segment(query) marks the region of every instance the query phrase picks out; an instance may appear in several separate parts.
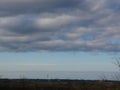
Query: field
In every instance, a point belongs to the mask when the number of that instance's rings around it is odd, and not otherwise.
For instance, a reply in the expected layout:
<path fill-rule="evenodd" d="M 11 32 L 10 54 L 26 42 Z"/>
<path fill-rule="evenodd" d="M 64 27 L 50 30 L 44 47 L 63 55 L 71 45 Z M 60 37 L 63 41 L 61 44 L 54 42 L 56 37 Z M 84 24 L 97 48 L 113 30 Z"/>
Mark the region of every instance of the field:
<path fill-rule="evenodd" d="M 61 80 L 57 79 L 53 80 L 45 80 L 41 79 L 43 80 L 35 79 L 1 79 L 0 82 L 0 90 L 120 90 L 120 82 L 118 81 L 103 81 L 93 80 L 95 81 L 89 80 Z"/>

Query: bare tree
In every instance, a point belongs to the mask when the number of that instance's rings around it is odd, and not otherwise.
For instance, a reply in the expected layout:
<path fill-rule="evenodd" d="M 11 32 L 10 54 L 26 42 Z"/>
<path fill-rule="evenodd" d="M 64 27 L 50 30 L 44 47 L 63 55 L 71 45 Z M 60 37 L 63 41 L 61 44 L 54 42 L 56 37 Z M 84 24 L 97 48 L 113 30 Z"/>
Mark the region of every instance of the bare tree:
<path fill-rule="evenodd" d="M 119 69 L 120 71 L 120 58 L 119 58 L 117 59 L 116 60 L 115 64 Z"/>
<path fill-rule="evenodd" d="M 116 80 L 120 81 L 120 57 L 118 58 L 117 58 L 114 64 L 118 67 L 119 71 L 119 72 L 114 75 L 115 80 Z"/>
<path fill-rule="evenodd" d="M 0 75 L 0 79 L 2 79 L 3 75 Z"/>

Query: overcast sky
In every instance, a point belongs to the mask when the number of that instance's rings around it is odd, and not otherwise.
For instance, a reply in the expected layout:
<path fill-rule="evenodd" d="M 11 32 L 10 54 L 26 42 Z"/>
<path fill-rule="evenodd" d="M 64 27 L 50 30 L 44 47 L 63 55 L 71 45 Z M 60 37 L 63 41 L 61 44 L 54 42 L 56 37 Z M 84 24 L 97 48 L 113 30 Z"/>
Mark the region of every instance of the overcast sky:
<path fill-rule="evenodd" d="M 42 65 L 42 57 L 37 54 L 47 53 L 43 56 L 45 57 L 50 54 L 53 53 L 58 57 L 56 58 L 52 57 L 51 61 L 49 61 L 49 58 L 45 58 L 47 64 L 58 64 L 60 60 L 57 59 L 61 57 L 61 62 L 65 62 L 62 60 L 64 60 L 66 55 L 63 55 L 63 58 L 61 53 L 68 53 L 67 57 L 69 57 L 74 53 L 69 53 L 72 52 L 77 52 L 79 57 L 80 58 L 84 59 L 83 56 L 90 55 L 88 54 L 92 52 L 107 53 L 119 53 L 120 49 L 120 0 L 0 0 L 0 46 L 1 58 L 0 62 L 5 64 L 11 60 L 13 64 L 25 63 L 23 59 L 15 63 L 9 58 L 10 60 L 6 59 L 5 57 L 6 53 L 12 57 L 16 60 L 18 60 L 18 58 L 23 58 L 24 54 L 34 59 L 34 54 L 29 54 L 30 52 L 35 53 L 40 57 L 32 61 L 32 64 L 38 60 L 40 60 L 38 64 Z M 110 56 L 111 55 L 105 55 L 103 53 L 101 57 L 97 55 L 96 61 Z M 69 59 L 66 64 L 77 64 L 73 61 L 78 59 L 74 56 L 72 56 L 71 59 L 74 59 L 69 63 Z M 18 57 L 10 54 L 11 53 L 15 54 L 17 52 L 22 57 Z M 92 56 L 86 60 L 92 59 L 94 55 L 91 55 Z M 80 64 L 83 63 L 78 60 L 79 64 Z M 81 53 L 85 53 L 82 57 Z M 30 61 L 28 60 L 26 64 Z M 88 62 L 86 61 L 86 63 L 90 63 Z M 52 63 L 48 63 L 50 62 L 54 62 Z M 100 61 L 103 62 L 103 60 Z M 89 61 L 92 62 L 94 61 Z M 65 63 L 60 63 L 63 64 Z"/>

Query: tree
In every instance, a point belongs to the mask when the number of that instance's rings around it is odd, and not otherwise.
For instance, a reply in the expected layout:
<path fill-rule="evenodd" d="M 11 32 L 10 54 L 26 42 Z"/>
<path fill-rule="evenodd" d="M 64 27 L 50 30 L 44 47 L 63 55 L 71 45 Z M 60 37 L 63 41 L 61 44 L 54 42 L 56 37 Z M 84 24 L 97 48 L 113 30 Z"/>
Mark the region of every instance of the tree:
<path fill-rule="evenodd" d="M 120 71 L 120 58 L 119 58 L 117 59 L 116 60 L 115 64 L 119 69 Z"/>
<path fill-rule="evenodd" d="M 0 79 L 2 79 L 3 75 L 0 75 Z"/>
<path fill-rule="evenodd" d="M 120 57 L 116 59 L 116 60 L 115 64 L 118 68 L 120 72 Z M 116 75 L 114 76 L 116 80 L 120 81 L 120 73 L 116 73 L 118 74 L 114 74 Z"/>

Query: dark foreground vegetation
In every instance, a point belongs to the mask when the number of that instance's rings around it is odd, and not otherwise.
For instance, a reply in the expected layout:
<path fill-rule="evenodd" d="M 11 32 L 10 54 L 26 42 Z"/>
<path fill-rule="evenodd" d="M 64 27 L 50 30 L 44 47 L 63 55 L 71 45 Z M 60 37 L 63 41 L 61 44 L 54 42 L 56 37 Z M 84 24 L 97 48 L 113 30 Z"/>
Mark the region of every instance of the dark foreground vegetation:
<path fill-rule="evenodd" d="M 47 80 L 31 79 L 0 79 L 0 90 L 120 90 L 120 82 L 118 81 L 98 81 L 96 80 L 97 81 L 87 80 L 58 80 L 60 79 L 52 80 Z"/>

